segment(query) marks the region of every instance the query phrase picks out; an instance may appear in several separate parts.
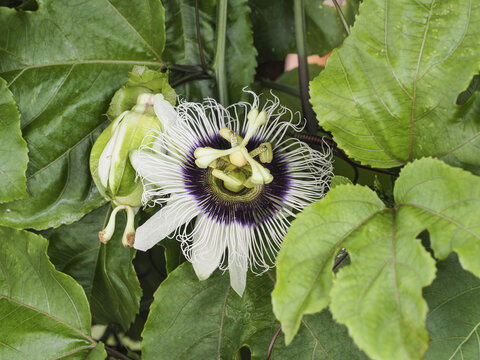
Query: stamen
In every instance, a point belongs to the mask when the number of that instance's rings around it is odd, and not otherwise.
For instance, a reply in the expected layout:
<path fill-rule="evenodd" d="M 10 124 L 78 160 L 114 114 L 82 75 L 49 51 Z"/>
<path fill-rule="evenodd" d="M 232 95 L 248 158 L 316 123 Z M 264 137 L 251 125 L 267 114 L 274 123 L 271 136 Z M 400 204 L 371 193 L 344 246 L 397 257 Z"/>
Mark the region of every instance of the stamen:
<path fill-rule="evenodd" d="M 273 179 L 273 177 L 270 173 L 270 171 L 261 165 L 249 155 L 248 151 L 244 148 L 241 149 L 243 155 L 244 155 L 250 165 L 252 169 L 252 173 L 251 180 L 253 184 L 258 184 L 258 185 L 270 183 Z"/>
<path fill-rule="evenodd" d="M 267 122 L 267 115 L 265 111 L 258 112 L 260 111 L 256 110 L 258 109 L 252 108 L 247 115 L 248 123 L 247 131 L 245 137 L 242 142 L 240 146 L 245 146 L 258 128 L 263 125 Z"/>
<path fill-rule="evenodd" d="M 232 144 L 232 148 L 236 146 L 243 141 L 243 138 L 238 134 L 232 130 L 226 127 L 224 127 L 219 130 L 219 134 L 226 140 L 230 142 Z M 235 146 L 233 143 L 235 140 Z"/>
<path fill-rule="evenodd" d="M 200 168 L 207 168 L 212 162 L 221 157 L 230 154 L 236 150 L 235 148 L 233 149 L 220 150 L 209 147 L 200 147 L 195 150 L 194 155 L 196 158 L 195 164 Z"/>
<path fill-rule="evenodd" d="M 259 156 L 259 160 L 263 163 L 270 163 L 273 159 L 273 152 L 272 147 L 270 143 L 267 142 L 265 143 L 260 144 L 260 146 L 253 150 L 249 152 L 249 154 L 253 159 L 255 156 Z"/>

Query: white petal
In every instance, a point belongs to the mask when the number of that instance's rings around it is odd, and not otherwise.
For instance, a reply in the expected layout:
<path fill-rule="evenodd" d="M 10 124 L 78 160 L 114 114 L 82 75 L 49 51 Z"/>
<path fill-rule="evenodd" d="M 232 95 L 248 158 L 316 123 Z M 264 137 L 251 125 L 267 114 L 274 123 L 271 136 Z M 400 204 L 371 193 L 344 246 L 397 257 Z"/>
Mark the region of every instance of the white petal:
<path fill-rule="evenodd" d="M 238 295 L 242 296 L 246 286 L 246 279 L 248 267 L 248 254 L 249 244 L 251 240 L 251 233 L 249 229 L 237 224 L 232 224 L 228 244 L 228 265 L 230 276 L 230 282 L 232 287 Z"/>
<path fill-rule="evenodd" d="M 174 161 L 173 161 L 167 156 L 163 154 L 156 154 L 141 150 L 134 150 L 130 152 L 129 157 L 132 165 L 139 175 L 144 178 L 150 183 L 152 183 L 161 187 L 168 188 L 174 186 L 180 186 L 180 191 L 183 187 L 181 167 Z"/>
<path fill-rule="evenodd" d="M 190 221 L 200 213 L 200 208 L 197 207 L 195 201 L 188 196 L 184 195 L 178 195 L 180 196 L 175 196 L 162 208 L 146 222 L 137 229 L 135 237 L 134 248 L 145 251 L 149 249 L 162 240 L 182 225 Z"/>
<path fill-rule="evenodd" d="M 168 128 L 172 126 L 179 121 L 178 115 L 174 108 L 169 102 L 165 100 L 163 94 L 156 94 L 154 97 L 154 110 L 163 127 L 165 132 Z"/>
<path fill-rule="evenodd" d="M 98 165 L 98 175 L 100 179 L 102 185 L 106 188 L 108 185 L 108 181 L 110 170 L 115 141 L 119 131 L 115 131 L 113 136 L 108 142 L 101 154 Z"/>
<path fill-rule="evenodd" d="M 205 215 L 200 215 L 197 219 L 195 226 L 195 231 L 193 235 L 193 242 L 191 249 L 190 260 L 199 279 L 204 280 L 208 278 L 219 265 L 222 259 L 226 247 L 225 226 L 217 223 Z"/>

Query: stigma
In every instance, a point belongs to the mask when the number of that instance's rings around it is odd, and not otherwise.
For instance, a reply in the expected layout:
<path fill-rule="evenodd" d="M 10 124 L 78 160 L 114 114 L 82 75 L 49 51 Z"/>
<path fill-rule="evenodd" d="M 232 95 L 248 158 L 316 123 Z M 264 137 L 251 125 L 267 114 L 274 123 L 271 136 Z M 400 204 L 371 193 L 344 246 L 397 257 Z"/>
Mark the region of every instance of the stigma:
<path fill-rule="evenodd" d="M 209 168 L 214 169 L 210 172 L 214 177 L 222 181 L 225 188 L 232 192 L 239 192 L 246 188 L 252 188 L 258 185 L 262 185 L 267 184 L 273 181 L 273 177 L 268 169 L 261 164 L 266 163 L 270 163 L 273 159 L 273 152 L 271 144 L 267 142 L 261 144 L 256 148 L 249 152 L 247 149 L 248 142 L 259 128 L 263 125 L 267 123 L 267 112 L 252 108 L 247 115 L 248 124 L 244 139 L 234 131 L 226 127 L 219 129 L 219 135 L 230 143 L 230 149 L 216 149 L 209 147 L 199 147 L 195 149 L 194 155 L 196 159 L 195 164 L 201 168 Z M 258 161 L 254 159 L 258 157 Z"/>

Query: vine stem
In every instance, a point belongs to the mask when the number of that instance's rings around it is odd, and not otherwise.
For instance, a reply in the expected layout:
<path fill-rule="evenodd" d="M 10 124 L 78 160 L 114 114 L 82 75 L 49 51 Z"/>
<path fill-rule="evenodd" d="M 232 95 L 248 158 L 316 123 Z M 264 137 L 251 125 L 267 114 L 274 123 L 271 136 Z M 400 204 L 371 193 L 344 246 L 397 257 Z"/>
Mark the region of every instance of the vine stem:
<path fill-rule="evenodd" d="M 174 88 L 179 86 L 190 81 L 205 79 L 212 79 L 202 71 L 200 71 L 195 73 L 191 73 L 171 83 L 171 86 Z"/>
<path fill-rule="evenodd" d="M 322 146 L 326 145 L 333 149 L 335 154 L 336 155 L 351 165 L 354 169 L 359 168 L 384 174 L 394 176 L 398 176 L 395 172 L 384 169 L 375 168 L 365 165 L 360 164 L 350 159 L 337 145 L 333 140 L 316 135 L 310 134 L 298 133 L 294 133 L 293 136 L 301 141 L 311 145 L 317 145 Z M 356 176 L 358 179 L 357 171 L 356 172 Z"/>
<path fill-rule="evenodd" d="M 262 86 L 267 87 L 271 89 L 280 91 L 286 94 L 288 94 L 296 97 L 299 98 L 300 96 L 296 88 L 267 79 L 262 78 L 261 80 L 260 78 L 260 82 Z"/>
<path fill-rule="evenodd" d="M 337 0 L 333 0 L 334 5 L 342 23 L 344 27 L 347 34 L 348 35 L 350 35 L 350 30 L 346 20 L 342 11 L 339 5 Z"/>
<path fill-rule="evenodd" d="M 306 119 L 307 123 L 307 129 L 310 134 L 316 134 L 318 125 L 315 114 L 309 100 L 309 77 L 307 56 L 306 35 L 304 0 L 294 0 L 294 8 L 295 30 L 298 61 L 299 65 L 298 70 L 299 74 L 300 94 L 301 98 L 303 115 Z"/>
<path fill-rule="evenodd" d="M 195 65 L 194 65 L 172 64 L 171 65 L 163 67 L 162 70 L 173 69 L 171 70 L 176 70 L 182 72 L 188 72 L 186 73 L 202 71 L 203 68 L 201 66 Z"/>
<path fill-rule="evenodd" d="M 117 359 L 124 360 L 132 360 L 131 358 L 110 347 L 106 345 L 104 345 L 106 351 L 108 355 Z"/>
<path fill-rule="evenodd" d="M 219 0 L 217 3 L 217 38 L 215 59 L 214 66 L 218 89 L 220 103 L 225 106 L 228 106 L 228 92 L 226 74 L 225 58 L 226 40 L 227 14 L 227 10 L 228 0 Z"/>

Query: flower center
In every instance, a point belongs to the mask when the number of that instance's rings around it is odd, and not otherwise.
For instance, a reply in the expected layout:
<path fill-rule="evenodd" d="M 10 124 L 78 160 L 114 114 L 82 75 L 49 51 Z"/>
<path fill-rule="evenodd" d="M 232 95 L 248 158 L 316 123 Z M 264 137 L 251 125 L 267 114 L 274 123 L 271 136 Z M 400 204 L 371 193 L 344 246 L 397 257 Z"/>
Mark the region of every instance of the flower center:
<path fill-rule="evenodd" d="M 268 169 L 259 163 L 270 163 L 273 159 L 273 153 L 271 144 L 267 142 L 261 144 L 256 148 L 249 152 L 247 149 L 248 142 L 258 128 L 267 122 L 267 115 L 265 111 L 258 112 L 258 109 L 251 109 L 247 116 L 248 123 L 247 127 L 247 131 L 244 138 L 229 128 L 224 127 L 219 131 L 219 135 L 230 143 L 231 149 L 217 149 L 209 147 L 199 147 L 195 149 L 194 155 L 196 159 L 195 164 L 200 168 L 212 168 L 211 175 L 223 182 L 223 186 L 229 191 L 236 193 L 242 192 L 245 189 L 251 189 L 258 185 L 263 185 L 272 182 L 273 177 Z M 253 159 L 258 156 L 259 162 Z"/>

